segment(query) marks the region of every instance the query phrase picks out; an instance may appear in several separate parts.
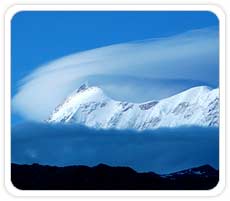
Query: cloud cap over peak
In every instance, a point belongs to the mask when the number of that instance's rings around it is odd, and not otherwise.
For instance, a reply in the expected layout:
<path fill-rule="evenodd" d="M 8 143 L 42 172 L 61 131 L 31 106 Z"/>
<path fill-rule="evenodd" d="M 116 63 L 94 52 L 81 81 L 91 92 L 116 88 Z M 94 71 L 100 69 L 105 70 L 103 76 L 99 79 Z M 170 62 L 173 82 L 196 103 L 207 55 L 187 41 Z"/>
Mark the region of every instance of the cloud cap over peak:
<path fill-rule="evenodd" d="M 201 85 L 218 86 L 219 58 L 219 47 L 218 27 L 211 27 L 197 30 L 193 30 L 177 35 L 164 38 L 158 38 L 112 45 L 82 52 L 67 56 L 48 63 L 38 68 L 22 80 L 17 94 L 13 98 L 12 104 L 13 110 L 28 119 L 39 121 L 46 119 L 55 107 L 59 104 L 74 90 L 87 80 L 95 85 L 99 85 L 103 89 L 113 98 L 135 102 L 138 102 L 162 98 L 172 95 L 193 86 Z"/>

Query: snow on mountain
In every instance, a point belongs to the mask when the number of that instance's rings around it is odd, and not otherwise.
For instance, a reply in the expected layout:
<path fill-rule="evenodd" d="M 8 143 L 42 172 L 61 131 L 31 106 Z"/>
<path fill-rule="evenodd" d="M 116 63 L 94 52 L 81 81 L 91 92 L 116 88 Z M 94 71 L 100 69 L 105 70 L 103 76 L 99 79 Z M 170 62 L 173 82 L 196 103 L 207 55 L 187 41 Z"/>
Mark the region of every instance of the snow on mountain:
<path fill-rule="evenodd" d="M 194 126 L 210 126 L 219 127 L 219 89 L 212 89 L 206 86 L 194 87 L 173 96 L 157 101 L 154 100 L 142 103 L 134 103 L 117 101 L 107 97 L 99 87 L 94 86 L 90 87 L 84 83 L 80 88 L 70 95 L 61 105 L 57 106 L 47 121 L 50 123 L 60 123 L 58 122 L 83 124 L 89 127 L 106 129 L 111 128 L 122 129 L 126 129 L 126 128 L 139 130 L 152 129 L 163 127 Z"/>
<path fill-rule="evenodd" d="M 180 171 L 168 174 L 162 175 L 163 178 L 171 178 L 171 179 L 173 178 L 186 176 L 190 176 L 190 177 L 195 175 L 199 176 L 203 176 L 207 178 L 207 177 L 212 176 L 218 176 L 218 170 L 214 169 L 212 166 L 208 165 L 204 165 L 202 166 L 201 166 Z"/>

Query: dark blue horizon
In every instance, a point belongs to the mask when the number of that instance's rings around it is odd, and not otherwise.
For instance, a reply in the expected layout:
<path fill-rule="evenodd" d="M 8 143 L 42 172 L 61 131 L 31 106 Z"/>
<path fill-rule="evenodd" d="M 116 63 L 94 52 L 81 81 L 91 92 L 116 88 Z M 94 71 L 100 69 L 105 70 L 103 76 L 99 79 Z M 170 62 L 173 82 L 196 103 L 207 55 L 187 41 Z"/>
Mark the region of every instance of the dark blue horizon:
<path fill-rule="evenodd" d="M 193 126 L 189 127 L 163 128 L 152 130 L 138 131 L 126 129 L 125 130 L 107 129 L 95 129 L 77 125 L 27 123 L 12 127 L 12 139 L 11 143 L 12 151 L 12 162 L 20 164 L 26 164 L 39 163 L 45 165 L 55 165 L 59 166 L 78 165 L 84 165 L 93 166 L 102 163 L 113 166 L 128 166 L 140 172 L 151 171 L 158 173 L 169 173 L 181 170 L 208 164 L 217 169 L 219 168 L 219 127 L 197 127 Z"/>

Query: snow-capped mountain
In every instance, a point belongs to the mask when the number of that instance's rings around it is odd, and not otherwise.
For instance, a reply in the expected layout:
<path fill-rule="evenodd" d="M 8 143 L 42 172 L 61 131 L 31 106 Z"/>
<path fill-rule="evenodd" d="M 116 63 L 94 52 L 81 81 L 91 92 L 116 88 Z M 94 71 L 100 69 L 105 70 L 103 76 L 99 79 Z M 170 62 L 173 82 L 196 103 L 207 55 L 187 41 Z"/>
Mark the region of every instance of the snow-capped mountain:
<path fill-rule="evenodd" d="M 219 127 L 219 89 L 212 89 L 206 86 L 194 87 L 175 95 L 158 101 L 150 101 L 142 103 L 134 103 L 117 101 L 110 98 L 98 87 L 94 86 L 90 87 L 84 83 L 80 88 L 70 95 L 61 105 L 57 106 L 47 121 L 51 123 L 58 123 L 60 122 L 82 124 L 89 127 L 106 129 L 110 128 L 123 129 L 138 129 L 136 130 L 153 129 L 162 127 L 195 126 L 210 126 Z"/>

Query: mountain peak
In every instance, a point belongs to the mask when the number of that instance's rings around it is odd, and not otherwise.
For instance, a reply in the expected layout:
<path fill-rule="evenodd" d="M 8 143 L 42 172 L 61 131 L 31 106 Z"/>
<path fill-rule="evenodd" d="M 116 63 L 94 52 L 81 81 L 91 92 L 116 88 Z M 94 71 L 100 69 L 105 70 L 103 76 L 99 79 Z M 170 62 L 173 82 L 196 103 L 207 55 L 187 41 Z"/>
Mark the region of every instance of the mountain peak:
<path fill-rule="evenodd" d="M 90 86 L 90 88 L 86 82 L 80 86 L 78 90 L 66 99 L 64 103 L 55 110 L 51 115 L 48 122 L 59 122 L 83 124 L 89 127 L 109 129 L 111 128 L 122 129 L 134 129 L 138 130 L 153 129 L 164 127 L 195 126 L 219 126 L 219 98 L 218 89 L 214 89 L 204 86 L 194 87 L 173 96 L 157 101 L 151 101 L 144 103 L 133 103 L 117 101 L 110 98 L 104 93 L 102 89 L 96 86 Z"/>
<path fill-rule="evenodd" d="M 77 93 L 84 91 L 89 88 L 88 82 L 86 82 L 81 85 L 80 86 L 77 91 Z"/>

